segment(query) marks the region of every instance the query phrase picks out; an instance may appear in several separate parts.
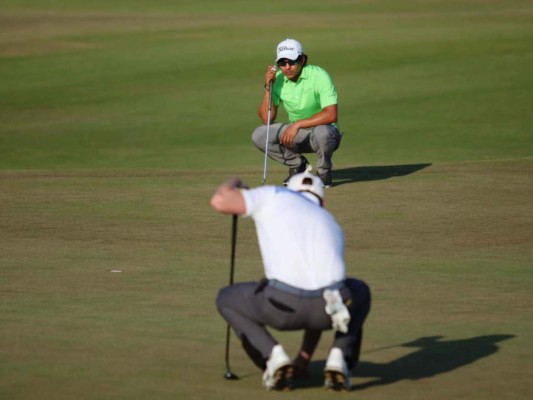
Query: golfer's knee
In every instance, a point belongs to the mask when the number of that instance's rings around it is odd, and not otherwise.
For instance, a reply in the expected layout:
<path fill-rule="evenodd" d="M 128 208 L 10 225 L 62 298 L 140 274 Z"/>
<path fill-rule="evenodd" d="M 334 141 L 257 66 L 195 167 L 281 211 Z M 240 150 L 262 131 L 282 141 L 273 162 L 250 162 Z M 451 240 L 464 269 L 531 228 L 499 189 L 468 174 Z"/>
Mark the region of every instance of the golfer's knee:
<path fill-rule="evenodd" d="M 312 135 L 313 135 L 315 140 L 318 144 L 322 146 L 326 144 L 327 144 L 328 140 L 329 132 L 328 127 L 325 125 L 320 125 L 313 128 Z"/>
<path fill-rule="evenodd" d="M 335 127 L 328 125 L 321 125 L 314 128 L 313 131 L 312 138 L 314 146 L 317 150 L 322 152 L 326 155 L 330 155 L 334 152 L 337 147 L 338 143 L 338 136 L 335 131 Z"/>
<path fill-rule="evenodd" d="M 371 298 L 371 292 L 369 287 L 364 281 L 356 279 L 347 279 L 347 285 L 350 289 L 353 297 L 358 307 L 363 308 L 370 308 Z"/>
<path fill-rule="evenodd" d="M 253 132 L 251 137 L 254 144 L 258 149 L 263 150 L 264 150 L 265 138 L 266 131 L 264 126 L 258 126 Z"/>
<path fill-rule="evenodd" d="M 218 294 L 216 300 L 216 305 L 218 309 L 222 312 L 223 309 L 228 308 L 231 302 L 230 303 L 231 294 L 230 296 L 231 289 L 230 285 L 221 289 Z"/>
<path fill-rule="evenodd" d="M 371 307 L 371 292 L 369 286 L 364 282 L 360 282 L 362 283 L 360 291 L 361 291 L 360 298 L 361 305 L 360 307 L 362 312 L 364 316 L 365 319 L 368 314 L 369 314 Z"/>
<path fill-rule="evenodd" d="M 370 306 L 371 300 L 371 292 L 369 286 L 363 281 L 358 281 L 358 297 L 363 304 Z"/>

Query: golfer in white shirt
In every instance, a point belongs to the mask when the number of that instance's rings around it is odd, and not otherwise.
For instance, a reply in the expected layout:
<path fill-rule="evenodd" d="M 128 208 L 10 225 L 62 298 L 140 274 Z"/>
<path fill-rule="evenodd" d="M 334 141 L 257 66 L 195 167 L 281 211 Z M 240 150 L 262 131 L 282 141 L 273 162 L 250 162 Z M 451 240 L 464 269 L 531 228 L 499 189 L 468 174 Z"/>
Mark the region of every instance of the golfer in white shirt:
<path fill-rule="evenodd" d="M 336 329 L 335 336 L 325 367 L 325 387 L 334 390 L 350 390 L 350 371 L 358 362 L 361 344 L 363 323 L 370 309 L 370 290 L 363 281 L 345 277 L 344 250 L 344 236 L 342 230 L 331 214 L 323 206 L 324 190 L 322 182 L 317 176 L 304 172 L 290 178 L 287 188 L 272 186 L 263 186 L 247 190 L 239 179 L 232 179 L 222 184 L 216 191 L 211 200 L 212 207 L 219 212 L 254 218 L 264 267 L 265 279 L 259 282 L 242 282 L 223 288 L 217 298 L 217 308 L 241 340 L 245 350 L 255 364 L 264 370 L 263 383 L 268 390 L 291 390 L 294 366 L 284 349 L 270 334 L 267 327 L 282 331 L 305 330 L 302 350 L 296 360 L 304 363 L 309 361 L 323 330 Z"/>

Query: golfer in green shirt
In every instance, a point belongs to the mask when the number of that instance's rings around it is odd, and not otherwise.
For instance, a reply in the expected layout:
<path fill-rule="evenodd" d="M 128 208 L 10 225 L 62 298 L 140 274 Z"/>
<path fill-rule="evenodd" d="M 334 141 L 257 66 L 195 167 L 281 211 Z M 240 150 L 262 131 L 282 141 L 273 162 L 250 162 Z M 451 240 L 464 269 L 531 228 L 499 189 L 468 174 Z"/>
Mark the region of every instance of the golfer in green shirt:
<path fill-rule="evenodd" d="M 326 188 L 332 186 L 332 154 L 339 146 L 342 134 L 337 127 L 337 93 L 330 75 L 320 67 L 307 64 L 308 58 L 299 42 L 293 39 L 286 39 L 277 45 L 276 66 L 268 66 L 265 78 L 265 92 L 257 113 L 264 124 L 254 130 L 252 140 L 258 149 L 265 151 L 266 136 L 269 129 L 268 141 L 266 148 L 269 157 L 289 167 L 289 175 L 284 182 L 285 186 L 292 175 L 305 171 L 309 163 L 302 153 L 313 153 L 317 154 L 316 169 Z M 280 103 L 284 105 L 289 121 L 274 123 Z M 268 121 L 270 97 L 272 101 L 270 113 L 270 121 Z M 273 81 L 271 97 L 269 93 L 271 80 Z"/>

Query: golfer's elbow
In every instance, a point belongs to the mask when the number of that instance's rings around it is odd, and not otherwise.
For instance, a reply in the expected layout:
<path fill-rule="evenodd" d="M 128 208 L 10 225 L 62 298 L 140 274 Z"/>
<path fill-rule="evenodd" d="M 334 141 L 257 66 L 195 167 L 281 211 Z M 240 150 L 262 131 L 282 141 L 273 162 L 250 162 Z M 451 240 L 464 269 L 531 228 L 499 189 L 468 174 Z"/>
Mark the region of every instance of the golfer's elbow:
<path fill-rule="evenodd" d="M 273 123 L 276 117 L 276 113 L 274 109 L 271 110 L 270 115 L 270 122 L 268 118 L 270 113 L 266 112 L 260 108 L 257 113 L 260 119 L 264 125 L 267 125 L 269 123 Z"/>
<path fill-rule="evenodd" d="M 332 124 L 337 122 L 338 109 L 337 105 L 332 105 L 327 107 L 322 111 L 324 111 L 327 119 L 327 124 Z"/>
<path fill-rule="evenodd" d="M 268 115 L 263 115 L 263 113 L 259 112 L 258 111 L 258 115 L 263 124 L 263 125 L 267 125 L 268 123 Z"/>

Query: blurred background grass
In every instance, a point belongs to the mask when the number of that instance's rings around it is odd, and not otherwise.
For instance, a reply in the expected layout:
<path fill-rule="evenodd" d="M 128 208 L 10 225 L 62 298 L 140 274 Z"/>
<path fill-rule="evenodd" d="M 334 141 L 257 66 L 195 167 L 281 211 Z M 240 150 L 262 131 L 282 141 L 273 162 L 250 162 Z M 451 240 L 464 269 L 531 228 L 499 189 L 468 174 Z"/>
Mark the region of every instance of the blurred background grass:
<path fill-rule="evenodd" d="M 345 134 L 342 147 L 335 156 L 336 166 L 353 166 L 362 164 L 496 159 L 531 156 L 533 37 L 531 3 L 524 1 L 487 2 L 475 1 L 411 1 L 315 2 L 205 2 L 124 2 L 6 1 L 0 13 L 0 169 L 53 168 L 211 168 L 215 159 L 218 165 L 261 168 L 261 155 L 251 146 L 250 133 L 259 122 L 256 115 L 265 67 L 273 61 L 275 45 L 287 36 L 300 39 L 311 62 L 323 66 L 333 75 L 340 97 L 340 125 Z"/>

